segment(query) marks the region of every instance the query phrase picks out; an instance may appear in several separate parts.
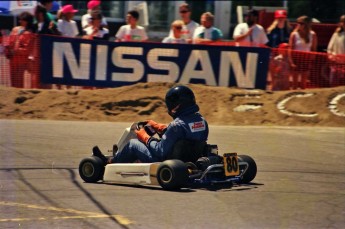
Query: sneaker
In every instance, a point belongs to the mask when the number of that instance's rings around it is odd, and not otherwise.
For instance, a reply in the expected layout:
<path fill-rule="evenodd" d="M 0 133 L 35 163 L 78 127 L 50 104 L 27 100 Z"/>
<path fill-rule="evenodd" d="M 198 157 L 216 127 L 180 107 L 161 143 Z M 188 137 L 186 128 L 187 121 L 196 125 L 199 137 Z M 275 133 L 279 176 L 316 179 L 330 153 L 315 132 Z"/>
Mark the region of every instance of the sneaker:
<path fill-rule="evenodd" d="M 94 156 L 98 157 L 105 163 L 107 163 L 108 160 L 107 157 L 106 158 L 100 150 L 98 146 L 94 146 L 92 150 Z"/>

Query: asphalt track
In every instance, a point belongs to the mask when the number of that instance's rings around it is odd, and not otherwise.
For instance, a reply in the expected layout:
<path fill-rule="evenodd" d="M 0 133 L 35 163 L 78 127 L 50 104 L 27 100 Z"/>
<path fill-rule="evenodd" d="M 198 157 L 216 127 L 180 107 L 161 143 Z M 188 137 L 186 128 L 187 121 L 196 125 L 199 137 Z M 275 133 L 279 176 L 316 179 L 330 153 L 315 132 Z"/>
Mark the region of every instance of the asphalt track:
<path fill-rule="evenodd" d="M 163 191 L 160 187 L 149 187 L 122 185 L 90 184 L 82 182 L 77 170 L 80 159 L 91 154 L 90 149 L 96 144 L 104 151 L 111 147 L 128 123 L 44 121 L 29 121 L 0 120 L 0 228 L 189 228 L 345 228 L 345 128 L 262 127 L 211 126 L 209 142 L 218 144 L 221 153 L 236 152 L 252 156 L 258 164 L 258 174 L 253 184 L 230 188 L 218 188 L 183 189 L 178 192 Z"/>

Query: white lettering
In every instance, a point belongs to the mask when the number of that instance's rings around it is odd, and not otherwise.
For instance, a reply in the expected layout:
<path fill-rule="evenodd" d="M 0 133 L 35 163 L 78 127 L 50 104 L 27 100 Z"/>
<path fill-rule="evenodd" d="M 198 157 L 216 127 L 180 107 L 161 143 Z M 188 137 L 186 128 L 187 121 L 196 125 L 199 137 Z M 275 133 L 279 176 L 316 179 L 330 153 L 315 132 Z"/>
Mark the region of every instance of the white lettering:
<path fill-rule="evenodd" d="M 163 70 L 167 70 L 168 74 L 167 75 L 157 74 L 148 74 L 147 79 L 148 82 L 173 82 L 177 81 L 179 74 L 179 67 L 176 63 L 168 61 L 165 61 L 159 60 L 160 55 L 161 56 L 174 57 L 178 57 L 179 53 L 179 49 L 166 49 L 156 48 L 151 50 L 150 50 L 147 56 L 147 59 L 149 66 L 155 69 Z"/>
<path fill-rule="evenodd" d="M 345 117 L 345 112 L 343 112 L 339 111 L 338 107 L 338 103 L 344 96 L 345 98 L 345 93 L 340 93 L 342 94 L 339 94 L 335 96 L 332 99 L 329 103 L 328 107 L 329 107 L 331 113 L 332 113 L 337 116 L 344 117 Z"/>
<path fill-rule="evenodd" d="M 290 111 L 286 109 L 285 104 L 289 101 L 294 98 L 303 98 L 310 97 L 314 95 L 314 93 L 308 93 L 300 92 L 298 93 L 292 93 L 282 100 L 277 104 L 277 107 L 280 112 L 289 116 L 308 117 L 314 117 L 318 116 L 318 114 L 314 112 L 308 114 L 296 112 L 294 111 Z"/>
<path fill-rule="evenodd" d="M 234 52 L 223 51 L 221 54 L 221 58 L 219 74 L 219 86 L 229 86 L 230 76 L 230 70 L 232 66 L 234 74 L 237 84 L 237 86 L 241 88 L 255 88 L 256 76 L 257 67 L 258 55 L 257 53 L 248 53 L 246 60 L 246 71 L 244 74 L 242 63 L 239 56 L 239 52 Z"/>
<path fill-rule="evenodd" d="M 64 60 L 64 55 L 70 70 L 73 79 L 83 79 L 87 80 L 90 76 L 90 68 L 89 61 L 90 63 L 91 44 L 81 44 L 80 47 L 79 65 L 78 63 L 72 47 L 71 43 L 61 42 L 54 42 L 53 47 L 53 77 L 58 78 L 63 78 L 64 74 L 64 68 L 63 64 Z"/>
<path fill-rule="evenodd" d="M 95 79 L 104 81 L 106 80 L 107 72 L 107 60 L 108 46 L 104 45 L 101 45 L 97 46 L 97 51 L 96 58 L 97 56 L 96 65 L 96 72 Z"/>
<path fill-rule="evenodd" d="M 132 73 L 130 73 L 116 72 L 112 73 L 112 81 L 116 81 L 133 82 L 138 81 L 143 77 L 144 73 L 144 66 L 141 62 L 141 61 L 133 59 L 123 59 L 123 55 L 125 54 L 130 55 L 139 55 L 137 56 L 143 55 L 143 48 L 141 47 L 118 47 L 113 50 L 112 57 L 112 61 L 114 65 L 123 68 L 127 68 L 132 69 Z"/>
<path fill-rule="evenodd" d="M 185 84 L 189 83 L 191 79 L 204 79 L 207 86 L 208 85 L 215 86 L 217 85 L 214 74 L 210 59 L 210 58 L 207 51 L 203 50 L 192 50 L 192 51 L 185 67 L 180 80 L 179 82 Z M 202 68 L 202 70 L 194 70 L 199 60 Z"/>

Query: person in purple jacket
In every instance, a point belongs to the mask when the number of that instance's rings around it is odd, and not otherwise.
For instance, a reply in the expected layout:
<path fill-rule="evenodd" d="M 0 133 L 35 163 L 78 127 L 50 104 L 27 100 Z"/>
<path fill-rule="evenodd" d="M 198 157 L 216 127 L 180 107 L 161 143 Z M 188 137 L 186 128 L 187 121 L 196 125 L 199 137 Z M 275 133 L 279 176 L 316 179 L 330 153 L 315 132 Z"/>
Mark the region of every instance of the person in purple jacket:
<path fill-rule="evenodd" d="M 116 152 L 114 157 L 106 158 L 100 151 L 96 145 L 93 151 L 94 155 L 100 157 L 106 163 L 129 163 L 139 161 L 143 163 L 160 162 L 169 159 L 179 159 L 185 161 L 196 161 L 202 154 L 203 147 L 206 146 L 209 130 L 207 122 L 199 112 L 199 107 L 196 103 L 195 97 L 193 91 L 187 86 L 180 85 L 171 88 L 166 95 L 165 100 L 169 115 L 175 119 L 167 126 L 164 124 L 159 124 L 152 120 L 144 121 L 145 125 L 149 125 L 157 133 L 161 136 L 160 140 L 147 133 L 144 128 L 136 130 L 137 139 L 132 139 L 124 147 L 121 151 Z M 179 147 L 176 149 L 176 144 Z"/>

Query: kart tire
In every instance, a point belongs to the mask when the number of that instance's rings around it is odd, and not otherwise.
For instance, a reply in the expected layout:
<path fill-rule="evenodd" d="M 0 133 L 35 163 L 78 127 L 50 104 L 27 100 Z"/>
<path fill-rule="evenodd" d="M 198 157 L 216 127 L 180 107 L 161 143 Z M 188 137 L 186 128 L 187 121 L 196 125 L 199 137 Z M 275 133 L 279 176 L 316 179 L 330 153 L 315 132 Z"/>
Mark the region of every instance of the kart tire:
<path fill-rule="evenodd" d="M 187 166 L 185 163 L 179 160 L 167 160 L 163 162 L 162 162 L 157 171 L 157 179 L 161 187 L 166 190 L 174 190 L 179 189 L 186 186 L 189 178 Z"/>
<path fill-rule="evenodd" d="M 90 183 L 95 183 L 103 179 L 104 172 L 105 166 L 104 168 L 104 163 L 101 158 L 94 156 L 90 156 L 92 157 L 85 158 L 80 162 L 79 167 L 79 172 L 80 176 L 85 182 Z"/>
<path fill-rule="evenodd" d="M 257 173 L 257 167 L 256 163 L 253 158 L 247 155 L 239 155 L 238 158 L 239 162 L 247 162 L 249 166 L 247 170 L 244 174 L 241 180 L 241 183 L 248 183 L 252 181 L 255 177 Z M 242 169 L 241 166 L 240 169 Z"/>

